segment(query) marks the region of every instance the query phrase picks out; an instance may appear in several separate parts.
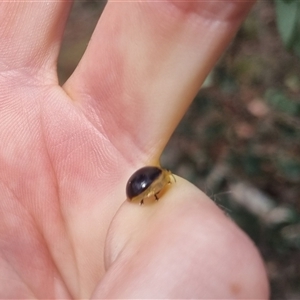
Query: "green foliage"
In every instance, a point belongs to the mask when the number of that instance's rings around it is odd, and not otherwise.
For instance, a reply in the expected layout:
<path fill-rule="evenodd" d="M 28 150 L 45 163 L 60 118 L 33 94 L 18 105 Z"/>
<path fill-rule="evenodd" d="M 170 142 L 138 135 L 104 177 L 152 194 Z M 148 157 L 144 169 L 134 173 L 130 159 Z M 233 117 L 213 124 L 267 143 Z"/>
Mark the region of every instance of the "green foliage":
<path fill-rule="evenodd" d="M 276 6 L 277 24 L 280 35 L 284 44 L 287 49 L 292 51 L 300 57 L 300 2 L 297 0 L 276 0 L 275 3 Z"/>
<path fill-rule="evenodd" d="M 269 105 L 276 111 L 287 114 L 287 115 L 297 117 L 295 116 L 300 116 L 300 102 L 293 101 L 293 100 L 284 93 L 281 91 L 273 89 L 268 89 L 265 95 L 265 97 Z"/>
<path fill-rule="evenodd" d="M 279 173 L 280 174 L 287 179 L 292 182 L 300 182 L 300 160 L 295 158 L 287 156 L 279 155 L 276 158 L 276 166 Z"/>

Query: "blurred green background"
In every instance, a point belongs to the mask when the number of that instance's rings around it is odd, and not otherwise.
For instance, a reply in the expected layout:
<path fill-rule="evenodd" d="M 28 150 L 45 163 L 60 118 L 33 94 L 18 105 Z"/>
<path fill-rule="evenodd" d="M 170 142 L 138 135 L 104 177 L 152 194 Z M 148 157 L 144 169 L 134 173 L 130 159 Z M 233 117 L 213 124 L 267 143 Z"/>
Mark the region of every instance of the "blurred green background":
<path fill-rule="evenodd" d="M 248 234 L 258 247 L 264 259 L 270 280 L 272 299 L 300 299 L 300 132 L 300 2 L 296 0 L 284 0 L 270 1 L 266 0 L 257 2 L 232 43 L 208 77 L 203 87 L 173 135 L 162 156 L 162 165 L 170 169 L 175 173 L 191 181 L 205 192 Z M 59 76 L 62 84 L 75 68 L 86 47 L 90 37 L 104 6 L 104 1 L 75 1 L 65 34 L 63 46 L 59 60 Z"/>

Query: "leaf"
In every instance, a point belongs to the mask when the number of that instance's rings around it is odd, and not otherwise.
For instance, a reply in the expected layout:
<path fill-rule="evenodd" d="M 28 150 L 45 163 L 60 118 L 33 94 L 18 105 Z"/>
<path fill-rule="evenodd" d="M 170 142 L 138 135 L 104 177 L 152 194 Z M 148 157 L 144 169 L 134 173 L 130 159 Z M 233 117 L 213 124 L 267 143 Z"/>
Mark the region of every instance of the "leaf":
<path fill-rule="evenodd" d="M 293 46 L 293 42 L 296 37 L 298 24 L 299 13 L 300 9 L 299 8 L 298 1 L 292 1 L 276 0 L 275 3 L 276 3 L 276 7 L 277 23 L 278 29 L 284 44 L 289 50 Z"/>

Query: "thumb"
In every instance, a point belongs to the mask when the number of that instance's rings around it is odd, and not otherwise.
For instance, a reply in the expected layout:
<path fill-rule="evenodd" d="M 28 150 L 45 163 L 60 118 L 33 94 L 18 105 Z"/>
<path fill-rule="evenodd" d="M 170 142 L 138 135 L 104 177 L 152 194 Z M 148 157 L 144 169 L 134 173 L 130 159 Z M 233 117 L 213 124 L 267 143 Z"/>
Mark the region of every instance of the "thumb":
<path fill-rule="evenodd" d="M 107 272 L 104 278 L 95 291 L 93 298 L 211 298 L 233 299 L 240 298 L 268 299 L 268 286 L 267 279 L 263 264 L 256 249 L 250 240 L 237 227 L 209 198 L 188 182 L 179 178 L 162 197 L 158 202 L 142 206 L 127 202 L 120 208 L 111 225 L 107 240 L 106 253 Z"/>

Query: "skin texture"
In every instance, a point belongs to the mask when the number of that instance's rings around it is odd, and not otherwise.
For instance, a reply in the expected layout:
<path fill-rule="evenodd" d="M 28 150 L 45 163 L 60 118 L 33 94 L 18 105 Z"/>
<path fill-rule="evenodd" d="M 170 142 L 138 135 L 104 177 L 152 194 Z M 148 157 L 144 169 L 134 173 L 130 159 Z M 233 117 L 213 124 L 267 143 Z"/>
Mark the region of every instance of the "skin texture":
<path fill-rule="evenodd" d="M 134 171 L 143 166 L 156 163 L 169 138 L 207 74 L 230 41 L 253 3 L 224 0 L 216 2 L 167 2 L 109 2 L 97 26 L 86 51 L 76 70 L 63 87 L 57 85 L 56 62 L 64 28 L 71 4 L 67 1 L 1 1 L 0 6 L 0 141 L 0 298 L 66 299 L 71 298 L 155 298 L 268 299 L 268 285 L 263 263 L 254 245 L 223 213 L 207 196 L 185 180 L 178 178 L 158 202 L 143 207 L 125 201 L 125 188 L 127 180 Z"/>

